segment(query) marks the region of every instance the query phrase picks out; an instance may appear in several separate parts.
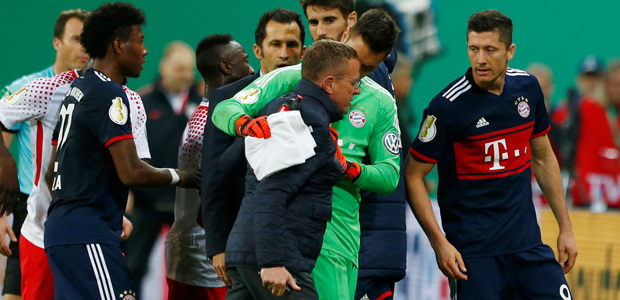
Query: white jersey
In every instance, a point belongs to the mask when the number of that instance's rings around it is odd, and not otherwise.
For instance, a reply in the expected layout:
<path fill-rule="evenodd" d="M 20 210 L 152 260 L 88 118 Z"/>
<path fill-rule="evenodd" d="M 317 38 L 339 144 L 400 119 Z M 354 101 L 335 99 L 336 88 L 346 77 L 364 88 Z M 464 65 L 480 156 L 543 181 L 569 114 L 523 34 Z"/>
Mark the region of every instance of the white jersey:
<path fill-rule="evenodd" d="M 30 121 L 31 144 L 34 178 L 32 191 L 27 201 L 27 207 L 28 213 L 21 230 L 21 234 L 30 242 L 40 248 L 44 248 L 43 238 L 44 232 L 44 224 L 47 219 L 47 212 L 52 198 L 45 180 L 53 149 L 52 138 L 58 119 L 60 106 L 73 81 L 79 77 L 77 70 L 71 70 L 49 78 L 38 78 L 28 83 L 10 97 L 0 99 L 0 120 L 8 129 L 21 122 Z M 130 115 L 132 119 L 133 128 L 132 128 L 138 155 L 142 158 L 151 158 L 145 131 L 146 114 L 140 96 L 136 93 L 123 86 L 130 103 Z"/>
<path fill-rule="evenodd" d="M 186 189 L 177 187 L 174 212 L 175 220 L 166 238 L 165 258 L 166 266 L 166 276 L 175 281 L 194 286 L 205 287 L 223 287 L 224 283 L 218 277 L 212 266 L 212 262 L 206 257 L 206 251 L 205 232 L 199 220 L 200 202 L 200 197 L 197 189 Z M 208 102 L 203 101 L 191 116 L 183 134 L 178 156 L 178 168 L 188 168 L 199 169 L 201 165 L 201 158 L 204 129 L 208 114 Z"/>

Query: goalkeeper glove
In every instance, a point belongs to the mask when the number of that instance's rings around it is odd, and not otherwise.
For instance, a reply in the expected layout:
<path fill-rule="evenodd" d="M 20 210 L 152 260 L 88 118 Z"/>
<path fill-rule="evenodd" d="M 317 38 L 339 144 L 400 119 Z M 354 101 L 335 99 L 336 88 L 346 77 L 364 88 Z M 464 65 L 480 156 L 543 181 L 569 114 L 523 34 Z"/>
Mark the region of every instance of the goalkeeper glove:
<path fill-rule="evenodd" d="M 240 136 L 249 136 L 259 138 L 267 138 L 271 137 L 271 132 L 267 120 L 266 116 L 256 118 L 252 118 L 248 115 L 244 115 L 235 122 L 235 129 L 236 133 Z"/>
<path fill-rule="evenodd" d="M 335 143 L 336 148 L 335 157 L 338 160 L 342 167 L 343 175 L 345 179 L 353 182 L 359 178 L 361 171 L 361 167 L 358 163 L 354 162 L 347 161 L 346 157 L 342 153 L 340 146 L 338 144 L 338 132 L 334 128 L 330 127 L 330 133 Z"/>

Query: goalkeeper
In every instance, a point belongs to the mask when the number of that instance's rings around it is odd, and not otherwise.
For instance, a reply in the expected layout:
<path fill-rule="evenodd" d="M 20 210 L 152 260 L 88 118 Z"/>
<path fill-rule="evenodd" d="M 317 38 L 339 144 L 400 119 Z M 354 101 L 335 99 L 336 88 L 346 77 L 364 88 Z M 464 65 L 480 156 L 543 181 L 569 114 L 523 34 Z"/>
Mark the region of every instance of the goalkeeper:
<path fill-rule="evenodd" d="M 328 222 L 322 249 L 315 268 L 312 274 L 320 299 L 353 299 L 356 286 L 360 231 L 359 218 L 360 188 L 386 194 L 393 193 L 399 178 L 399 155 L 388 147 L 386 141 L 400 138 L 395 102 L 393 98 L 385 89 L 369 78 L 364 77 L 359 84 L 360 94 L 355 97 L 344 119 L 331 125 L 340 133 L 339 144 L 346 159 L 342 164 L 344 175 L 334 187 L 332 220 Z M 221 102 L 216 106 L 212 116 L 214 124 L 223 131 L 231 135 L 248 136 L 263 138 L 270 138 L 270 131 L 264 118 L 253 119 L 271 100 L 288 92 L 292 92 L 301 78 L 301 64 L 279 69 L 259 78 L 232 98 Z M 357 51 L 358 58 L 362 65 L 360 72 L 362 76 L 367 75 L 376 69 L 389 54 L 397 37 L 399 30 L 391 17 L 382 10 L 368 10 L 342 39 Z M 370 156 L 370 164 L 362 164 L 362 157 Z"/>

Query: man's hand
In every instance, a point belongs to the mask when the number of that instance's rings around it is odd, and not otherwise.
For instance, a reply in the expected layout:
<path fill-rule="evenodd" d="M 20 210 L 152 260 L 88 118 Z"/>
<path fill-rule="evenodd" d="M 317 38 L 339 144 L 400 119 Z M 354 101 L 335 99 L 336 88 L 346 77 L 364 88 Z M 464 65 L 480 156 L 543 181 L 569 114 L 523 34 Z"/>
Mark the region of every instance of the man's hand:
<path fill-rule="evenodd" d="M 225 263 L 225 252 L 223 252 L 213 256 L 212 264 L 220 280 L 221 280 L 229 287 L 233 286 L 232 285 L 232 281 L 227 275 Z"/>
<path fill-rule="evenodd" d="M 435 251 L 437 263 L 443 274 L 449 278 L 454 279 L 466 280 L 469 278 L 464 274 L 467 270 L 461 255 L 455 247 L 445 239 L 439 246 L 433 247 Z"/>
<path fill-rule="evenodd" d="M 180 187 L 185 188 L 200 189 L 201 179 L 201 171 L 198 169 L 175 169 L 178 175 L 180 180 L 176 185 Z"/>
<path fill-rule="evenodd" d="M 261 268 L 260 275 L 262 279 L 263 286 L 269 290 L 275 295 L 280 296 L 284 295 L 288 283 L 293 290 L 301 290 L 301 288 L 297 285 L 295 280 L 285 267 L 274 267 L 270 268 Z"/>
<path fill-rule="evenodd" d="M 342 153 L 341 148 L 338 143 L 338 132 L 334 128 L 330 127 L 330 133 L 335 143 L 336 148 L 335 157 L 340 163 L 342 167 L 343 171 L 343 176 L 348 180 L 354 182 L 360 175 L 361 171 L 361 167 L 358 163 L 354 162 L 347 161 L 347 159 Z"/>
<path fill-rule="evenodd" d="M 235 122 L 235 130 L 238 135 L 243 137 L 248 136 L 259 138 L 264 138 L 266 139 L 271 137 L 270 127 L 269 127 L 266 116 L 259 117 L 254 119 L 248 115 L 244 115 Z"/>
<path fill-rule="evenodd" d="M 11 227 L 6 220 L 4 216 L 3 216 L 1 217 L 0 218 L 0 254 L 4 255 L 5 256 L 10 256 L 12 253 L 10 249 L 9 248 L 9 242 L 3 238 L 7 234 L 8 234 L 11 241 L 16 242 L 17 242 L 17 239 Z"/>
<path fill-rule="evenodd" d="M 5 154 L 0 156 L 0 216 L 9 215 L 15 208 L 19 200 L 20 192 L 16 163 L 7 150 Z"/>
<path fill-rule="evenodd" d="M 571 270 L 575 263 L 578 253 L 575 240 L 572 231 L 568 231 L 564 230 L 566 231 L 561 231 L 557 241 L 558 253 L 558 260 L 562 267 L 564 274 L 566 274 Z"/>
<path fill-rule="evenodd" d="M 123 240 L 127 240 L 129 237 L 133 229 L 133 225 L 131 221 L 124 216 L 123 217 L 122 228 L 122 232 L 120 237 L 122 241 Z"/>

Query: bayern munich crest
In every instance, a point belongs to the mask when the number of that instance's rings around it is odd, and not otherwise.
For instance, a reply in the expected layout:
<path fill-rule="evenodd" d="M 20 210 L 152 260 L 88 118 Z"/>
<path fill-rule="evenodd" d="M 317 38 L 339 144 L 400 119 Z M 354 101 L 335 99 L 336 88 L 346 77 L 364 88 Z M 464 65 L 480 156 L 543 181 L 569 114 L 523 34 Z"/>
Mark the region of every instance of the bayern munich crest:
<path fill-rule="evenodd" d="M 517 105 L 517 109 L 520 116 L 524 118 L 527 118 L 530 114 L 530 108 L 528 104 L 529 100 L 526 98 L 522 96 L 515 101 L 515 105 Z"/>
<path fill-rule="evenodd" d="M 120 299 L 125 300 L 135 300 L 136 298 L 136 293 L 130 290 L 131 291 L 124 291 L 123 293 L 119 294 Z"/>
<path fill-rule="evenodd" d="M 358 110 L 354 110 L 349 113 L 349 120 L 352 125 L 357 128 L 360 128 L 364 126 L 366 122 L 366 117 L 364 113 Z"/>

